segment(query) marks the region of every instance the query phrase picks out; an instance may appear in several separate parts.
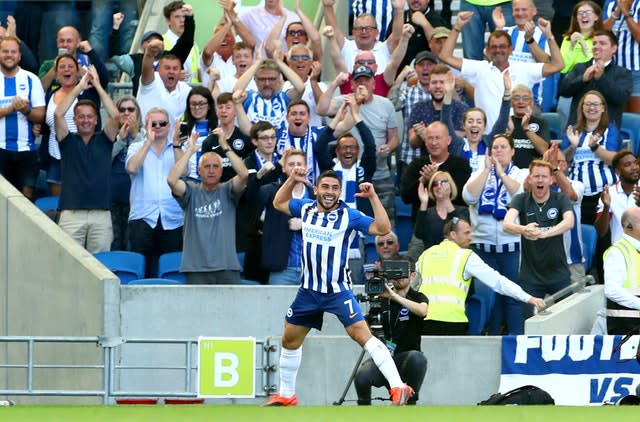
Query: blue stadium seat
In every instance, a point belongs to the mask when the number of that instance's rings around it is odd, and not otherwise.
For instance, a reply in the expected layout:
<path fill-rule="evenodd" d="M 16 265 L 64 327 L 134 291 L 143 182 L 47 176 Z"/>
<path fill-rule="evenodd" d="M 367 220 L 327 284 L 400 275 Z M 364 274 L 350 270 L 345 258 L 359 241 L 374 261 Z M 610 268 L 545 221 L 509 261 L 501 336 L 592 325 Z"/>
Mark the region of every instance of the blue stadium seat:
<path fill-rule="evenodd" d="M 365 256 L 364 263 L 372 263 L 379 259 L 378 252 L 377 254 L 375 243 L 375 236 L 370 235 L 366 235 L 364 240 Z"/>
<path fill-rule="evenodd" d="M 547 77 L 546 77 L 542 83 L 542 101 L 541 108 L 543 112 L 549 112 L 555 109 L 557 105 L 558 97 L 558 88 L 560 80 L 560 73 L 556 73 L 552 75 Z"/>
<path fill-rule="evenodd" d="M 481 335 L 484 328 L 487 323 L 487 311 L 485 301 L 482 296 L 475 294 L 468 299 L 466 306 L 466 314 L 469 321 L 469 335 Z"/>
<path fill-rule="evenodd" d="M 179 271 L 182 256 L 182 252 L 170 252 L 164 254 L 159 257 L 158 266 L 158 277 L 161 278 L 173 280 L 183 284 L 185 283 L 186 279 L 185 275 Z"/>
<path fill-rule="evenodd" d="M 398 237 L 400 245 L 400 251 L 404 252 L 408 250 L 408 245 L 413 234 L 413 224 L 411 218 L 412 208 L 410 204 L 405 204 L 399 196 L 395 196 L 396 218 L 394 231 Z"/>
<path fill-rule="evenodd" d="M 44 212 L 49 211 L 54 211 L 58 209 L 59 201 L 59 196 L 47 196 L 36 199 L 34 203 L 37 208 Z"/>
<path fill-rule="evenodd" d="M 110 270 L 120 278 L 121 284 L 127 284 L 133 280 L 144 278 L 145 272 L 145 259 L 144 255 L 135 252 L 123 251 L 112 251 L 108 252 L 100 252 L 93 255 Z"/>
<path fill-rule="evenodd" d="M 585 270 L 585 274 L 589 272 L 591 268 L 596 249 L 597 235 L 596 229 L 593 225 L 581 224 L 581 228 L 583 249 L 583 255 L 585 259 L 584 264 Z"/>
<path fill-rule="evenodd" d="M 565 131 L 564 129 L 560 127 L 561 121 L 560 115 L 556 112 L 544 112 L 540 115 L 546 122 L 549 128 L 551 139 L 562 139 L 564 135 Z"/>
<path fill-rule="evenodd" d="M 620 130 L 622 139 L 630 139 L 632 144 L 631 150 L 636 157 L 640 149 L 640 115 L 635 113 L 624 112 L 622 118 L 621 126 Z"/>
<path fill-rule="evenodd" d="M 180 285 L 185 284 L 178 281 L 170 279 L 162 278 L 144 278 L 142 279 L 138 279 L 132 280 L 126 284 L 129 285 Z"/>

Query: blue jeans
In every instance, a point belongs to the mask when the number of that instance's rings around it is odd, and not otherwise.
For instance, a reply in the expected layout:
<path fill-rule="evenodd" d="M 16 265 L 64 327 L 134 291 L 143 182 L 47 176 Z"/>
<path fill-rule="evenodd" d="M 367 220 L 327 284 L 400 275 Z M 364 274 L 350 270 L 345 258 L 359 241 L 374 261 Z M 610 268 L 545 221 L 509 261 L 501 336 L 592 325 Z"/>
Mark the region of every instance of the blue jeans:
<path fill-rule="evenodd" d="M 514 335 L 523 334 L 524 329 L 520 302 L 507 296 L 500 295 L 487 286 L 482 283 L 474 283 L 475 293 L 485 298 L 489 315 L 489 335 L 502 335 L 502 326 L 506 323 L 508 335 Z M 512 281 L 518 283 L 519 277 L 519 251 L 502 253 L 490 253 L 474 248 L 474 250 L 485 263 Z"/>
<path fill-rule="evenodd" d="M 495 25 L 492 18 L 492 11 L 497 6 L 479 6 L 472 4 L 465 0 L 461 0 L 460 7 L 460 11 L 472 11 L 473 15 L 470 22 L 463 27 L 462 34 L 463 56 L 468 59 L 484 60 L 484 35 L 487 24 L 491 33 L 495 30 Z M 506 26 L 514 26 L 511 0 L 499 5 L 502 9 L 505 18 Z"/>
<path fill-rule="evenodd" d="M 91 11 L 91 29 L 89 40 L 91 44 L 103 61 L 109 58 L 111 55 L 124 54 L 128 53 L 135 34 L 137 18 L 137 2 L 134 0 L 92 0 Z M 114 12 L 121 12 L 126 16 L 120 27 L 120 52 L 114 52 L 110 53 L 108 50 L 108 39 L 112 29 L 112 16 Z"/>
<path fill-rule="evenodd" d="M 279 272 L 271 272 L 269 276 L 269 285 L 300 285 L 301 279 L 301 268 L 297 267 L 288 267 L 284 270 Z"/>

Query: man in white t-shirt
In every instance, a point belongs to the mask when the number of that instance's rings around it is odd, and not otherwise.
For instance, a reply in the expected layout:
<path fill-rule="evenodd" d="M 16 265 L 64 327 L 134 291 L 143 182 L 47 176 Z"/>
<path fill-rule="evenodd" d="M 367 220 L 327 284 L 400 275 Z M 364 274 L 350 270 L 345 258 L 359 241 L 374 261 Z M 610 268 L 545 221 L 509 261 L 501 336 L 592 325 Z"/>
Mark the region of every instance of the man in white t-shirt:
<path fill-rule="evenodd" d="M 512 86 L 522 84 L 530 88 L 545 77 L 560 71 L 564 65 L 559 48 L 551 32 L 551 26 L 549 22 L 543 19 L 539 19 L 539 26 L 548 41 L 551 59 L 550 63 L 528 63 L 516 62 L 509 60 L 513 50 L 510 36 L 505 31 L 496 31 L 491 34 L 487 42 L 486 54 L 489 60 L 478 60 L 464 59 L 453 56 L 458 36 L 464 26 L 471 21 L 473 12 L 459 12 L 454 26 L 442 49 L 439 58 L 447 64 L 461 71 L 461 76 L 466 79 L 470 77 L 483 83 L 477 83 L 474 97 L 475 105 L 485 111 L 487 118 L 485 133 L 489 132 L 493 126 L 498 116 L 502 97 L 504 93 L 503 73 L 508 71 L 512 81 Z"/>
<path fill-rule="evenodd" d="M 352 33 L 353 39 L 346 39 L 339 27 L 334 9 L 335 0 L 322 0 L 323 2 L 325 17 L 325 23 L 334 28 L 336 40 L 341 51 L 342 56 L 347 67 L 347 72 L 352 72 L 356 54 L 361 50 L 371 50 L 375 56 L 379 68 L 385 69 L 391 57 L 391 55 L 399 43 L 402 35 L 404 0 L 392 0 L 392 4 L 394 11 L 394 16 L 392 24 L 393 30 L 388 39 L 383 42 L 377 40 L 379 31 L 375 18 L 372 14 L 366 13 L 355 18 Z"/>
<path fill-rule="evenodd" d="M 171 140 L 175 122 L 184 114 L 186 105 L 186 98 L 191 89 L 188 84 L 180 80 L 179 76 L 182 66 L 179 58 L 172 55 L 163 56 L 158 63 L 158 70 L 154 72 L 153 62 L 162 46 L 162 40 L 153 40 L 149 45 L 144 54 L 142 64 L 142 73 L 140 79 L 140 87 L 137 95 L 142 117 L 153 107 L 161 107 L 167 110 L 171 128 L 169 136 Z"/>

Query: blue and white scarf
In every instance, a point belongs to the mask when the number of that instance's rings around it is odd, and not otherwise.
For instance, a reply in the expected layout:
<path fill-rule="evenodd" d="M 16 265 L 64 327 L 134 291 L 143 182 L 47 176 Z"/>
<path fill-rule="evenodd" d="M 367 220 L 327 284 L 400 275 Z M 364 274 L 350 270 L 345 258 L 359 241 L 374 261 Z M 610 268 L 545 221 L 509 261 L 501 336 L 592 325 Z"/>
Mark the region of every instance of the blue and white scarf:
<path fill-rule="evenodd" d="M 485 187 L 480 197 L 478 205 L 478 214 L 491 214 L 497 220 L 502 220 L 506 214 L 507 210 L 507 206 L 511 198 L 509 194 L 501 180 L 497 175 L 495 168 L 492 168 L 489 176 L 486 182 Z M 519 168 L 510 163 L 505 172 L 505 174 L 510 175 Z"/>

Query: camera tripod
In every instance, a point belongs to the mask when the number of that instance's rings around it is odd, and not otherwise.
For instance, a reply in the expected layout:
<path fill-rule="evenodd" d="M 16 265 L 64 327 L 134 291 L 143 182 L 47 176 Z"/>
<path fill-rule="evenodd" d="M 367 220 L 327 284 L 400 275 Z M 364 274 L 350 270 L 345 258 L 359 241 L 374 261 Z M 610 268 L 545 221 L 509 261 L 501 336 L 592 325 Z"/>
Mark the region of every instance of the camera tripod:
<path fill-rule="evenodd" d="M 370 307 L 370 312 L 364 316 L 370 329 L 372 334 L 384 344 L 385 340 L 384 332 L 382 324 L 382 318 L 381 308 L 379 304 L 372 303 Z M 341 395 L 337 401 L 333 402 L 333 406 L 339 406 L 343 404 L 346 396 L 354 380 L 366 352 L 363 347 L 344 389 Z"/>

